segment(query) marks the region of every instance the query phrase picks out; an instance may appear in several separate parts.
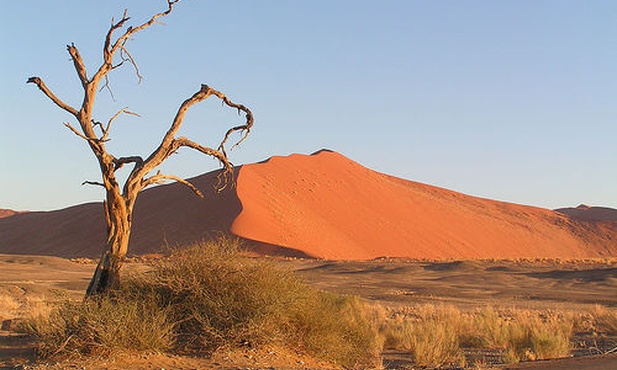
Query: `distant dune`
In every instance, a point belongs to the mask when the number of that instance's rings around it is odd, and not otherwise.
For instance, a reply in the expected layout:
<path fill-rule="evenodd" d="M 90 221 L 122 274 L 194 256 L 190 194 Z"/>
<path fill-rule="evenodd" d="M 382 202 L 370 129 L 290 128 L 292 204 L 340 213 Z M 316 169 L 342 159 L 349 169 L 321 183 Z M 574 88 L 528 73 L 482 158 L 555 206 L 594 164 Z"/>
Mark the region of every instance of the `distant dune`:
<path fill-rule="evenodd" d="M 573 218 L 581 220 L 596 221 L 608 221 L 617 222 L 617 209 L 610 208 L 606 207 L 601 207 L 589 206 L 582 204 L 575 208 L 563 208 L 557 209 L 554 211 L 564 214 Z"/>
<path fill-rule="evenodd" d="M 0 218 L 4 218 L 12 216 L 16 214 L 21 213 L 16 211 L 8 209 L 0 209 Z"/>
<path fill-rule="evenodd" d="M 491 258 L 576 258 L 617 256 L 617 222 L 584 220 L 549 210 L 477 198 L 448 190 L 397 178 L 373 171 L 335 152 L 321 151 L 312 155 L 293 155 L 286 157 L 275 157 L 263 162 L 236 168 L 236 186 L 217 195 L 212 188 L 217 171 L 190 180 L 206 194 L 206 200 L 197 199 L 192 192 L 179 184 L 171 184 L 146 190 L 138 199 L 130 250 L 134 254 L 157 252 L 166 245 L 176 245 L 211 237 L 219 233 L 231 232 L 249 241 L 249 246 L 259 253 L 355 260 L 390 257 L 444 259 Z M 104 226 L 101 203 L 91 203 L 51 212 L 31 212 L 0 219 L 0 253 L 42 254 L 69 257 L 84 256 L 95 257 L 99 255 L 104 241 Z"/>

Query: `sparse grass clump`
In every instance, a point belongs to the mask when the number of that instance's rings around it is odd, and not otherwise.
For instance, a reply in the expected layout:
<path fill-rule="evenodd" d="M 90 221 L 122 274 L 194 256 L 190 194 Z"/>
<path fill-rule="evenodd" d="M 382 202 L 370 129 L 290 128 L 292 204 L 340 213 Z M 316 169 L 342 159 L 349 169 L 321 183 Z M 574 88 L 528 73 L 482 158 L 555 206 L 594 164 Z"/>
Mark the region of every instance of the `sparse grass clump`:
<path fill-rule="evenodd" d="M 440 367 L 446 364 L 456 364 L 462 366 L 465 364 L 465 359 L 460 348 L 459 333 L 451 326 L 451 322 L 444 322 L 434 319 L 427 320 L 429 321 L 418 323 L 414 328 L 414 335 L 412 343 L 412 349 L 416 365 L 424 367 Z"/>
<path fill-rule="evenodd" d="M 611 335 L 617 335 L 617 310 L 613 309 L 610 309 L 600 305 L 596 305 L 590 314 L 593 326 L 595 330 L 600 333 Z"/>
<path fill-rule="evenodd" d="M 473 331 L 470 334 L 475 338 L 471 340 L 476 347 L 483 347 L 493 349 L 506 348 L 510 339 L 510 330 L 509 319 L 506 317 L 493 307 L 488 306 L 477 310 L 473 313 L 472 322 Z"/>
<path fill-rule="evenodd" d="M 0 293 L 0 321 L 6 319 L 10 319 L 14 317 L 21 306 L 21 304 L 13 297 L 11 295 Z"/>
<path fill-rule="evenodd" d="M 461 366 L 466 362 L 461 348 L 476 348 L 500 350 L 504 353 L 503 360 L 507 362 L 567 357 L 571 349 L 570 339 L 572 335 L 574 320 L 573 315 L 548 311 L 506 310 L 501 311 L 491 307 L 487 307 L 469 312 L 463 312 L 453 306 L 424 305 L 405 308 L 388 314 L 378 328 L 384 339 L 385 348 L 411 352 L 417 366 L 428 367 L 440 367 L 447 364 Z"/>
<path fill-rule="evenodd" d="M 509 325 L 508 330 L 508 341 L 506 345 L 506 354 L 505 358 L 506 362 L 518 362 L 522 360 L 534 360 L 567 357 L 570 353 L 571 347 L 570 338 L 572 337 L 573 325 L 573 318 L 555 315 L 546 315 L 544 317 L 525 311 L 522 312 L 518 312 Z"/>
<path fill-rule="evenodd" d="M 74 352 L 106 355 L 121 351 L 177 351 L 188 353 L 210 354 L 221 348 L 278 344 L 350 368 L 365 368 L 376 364 L 382 348 L 367 307 L 357 298 L 321 292 L 305 284 L 289 271 L 278 268 L 273 263 L 263 259 L 251 259 L 239 255 L 239 243 L 236 239 L 222 238 L 215 241 L 202 243 L 173 251 L 170 256 L 157 262 L 149 272 L 124 277 L 121 289 L 110 295 L 75 303 L 68 303 L 52 314 L 46 321 L 32 324 L 32 331 L 41 339 L 41 353 L 45 355 Z"/>
<path fill-rule="evenodd" d="M 394 313 L 393 317 L 385 320 L 380 327 L 380 332 L 384 339 L 385 348 L 409 351 L 412 355 L 416 364 L 423 367 L 440 367 L 446 364 L 464 365 L 465 360 L 460 347 L 460 341 L 465 329 L 465 318 L 458 309 L 452 306 L 441 306 L 425 305 L 415 307 L 408 312 L 400 313 Z"/>

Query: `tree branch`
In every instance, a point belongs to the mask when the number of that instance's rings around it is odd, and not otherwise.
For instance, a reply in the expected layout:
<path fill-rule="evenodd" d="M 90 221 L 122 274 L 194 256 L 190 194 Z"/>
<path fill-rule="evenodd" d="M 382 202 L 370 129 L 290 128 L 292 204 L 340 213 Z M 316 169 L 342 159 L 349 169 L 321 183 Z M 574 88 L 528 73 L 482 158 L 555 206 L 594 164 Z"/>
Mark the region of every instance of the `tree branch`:
<path fill-rule="evenodd" d="M 73 43 L 71 45 L 67 45 L 67 49 L 71 57 L 76 71 L 80 79 L 82 85 L 85 90 L 87 86 L 89 82 L 87 76 L 87 72 L 82 58 L 78 50 Z"/>
<path fill-rule="evenodd" d="M 241 134 L 241 138 L 232 147 L 232 149 L 237 146 L 241 144 L 248 136 L 252 127 L 254 122 L 254 118 L 252 112 L 245 105 L 239 104 L 234 103 L 230 100 L 222 93 L 218 91 L 214 90 L 212 94 L 217 96 L 223 103 L 232 108 L 237 109 L 238 113 L 243 112 L 245 113 L 245 124 L 234 127 L 228 130 L 220 144 L 219 148 L 226 156 L 225 145 L 232 134 L 239 131 Z"/>
<path fill-rule="evenodd" d="M 168 157 L 175 151 L 172 147 L 177 132 L 180 128 L 187 110 L 193 105 L 206 99 L 211 95 L 211 89 L 206 85 L 202 84 L 200 90 L 184 101 L 178 110 L 171 126 L 164 136 L 158 148 L 145 160 L 144 165 L 140 172 L 131 174 L 129 180 L 144 177 L 146 173 L 157 167 Z"/>
<path fill-rule="evenodd" d="M 126 48 L 123 43 L 119 48 L 120 48 L 120 55 L 122 62 L 119 64 L 122 65 L 125 61 L 129 61 L 131 63 L 135 70 L 135 72 L 138 78 L 138 83 L 141 83 L 143 76 L 140 74 L 138 66 L 136 62 L 131 54 Z M 124 54 L 126 54 L 126 58 L 125 56 Z"/>
<path fill-rule="evenodd" d="M 209 156 L 211 156 L 219 160 L 223 166 L 228 167 L 232 167 L 231 163 L 229 162 L 227 157 L 221 152 L 212 148 L 201 145 L 185 137 L 180 137 L 175 139 L 170 147 L 170 152 L 172 153 L 176 151 L 182 147 L 189 147 Z"/>
<path fill-rule="evenodd" d="M 106 188 L 104 184 L 99 182 L 91 181 L 85 180 L 87 181 L 82 182 L 81 186 L 86 185 L 100 186 Z"/>
<path fill-rule="evenodd" d="M 182 178 L 176 176 L 170 175 L 164 175 L 159 172 L 157 174 L 143 180 L 142 182 L 143 188 L 151 185 L 160 184 L 164 183 L 164 180 L 172 180 L 182 184 L 186 186 L 194 192 L 199 198 L 204 198 L 203 194 L 198 188 L 188 181 Z"/>
<path fill-rule="evenodd" d="M 233 165 L 228 161 L 225 149 L 225 143 L 234 132 L 244 132 L 245 134 L 236 145 L 243 141 L 250 131 L 254 121 L 252 112 L 248 108 L 243 105 L 234 103 L 230 100 L 222 93 L 212 88 L 205 84 L 202 84 L 200 90 L 187 99 L 182 103 L 175 116 L 170 128 L 164 136 L 158 148 L 146 159 L 141 167 L 136 166 L 127 179 L 126 186 L 129 187 L 133 184 L 138 184 L 140 180 L 145 177 L 147 173 L 151 171 L 158 166 L 173 153 L 183 146 L 189 147 L 216 158 L 220 161 L 223 166 L 223 170 L 219 177 L 219 183 L 216 187 L 223 191 L 233 173 Z M 224 104 L 245 113 L 246 121 L 244 125 L 237 126 L 227 131 L 226 135 L 219 146 L 218 150 L 202 146 L 184 137 L 176 138 L 175 137 L 183 122 L 186 113 L 193 105 L 206 99 L 213 95 L 221 99 Z"/>
<path fill-rule="evenodd" d="M 127 21 L 131 19 L 127 15 L 129 9 L 125 9 L 122 19 L 116 23 L 114 23 L 114 19 L 112 17 L 112 24 L 106 35 L 103 51 L 104 60 L 105 64 L 101 68 L 107 64 L 109 64 L 110 69 L 112 67 L 111 64 L 113 61 L 112 44 L 112 40 L 114 32 L 118 29 L 122 28 Z M 99 72 L 101 71 L 99 68 Z"/>
<path fill-rule="evenodd" d="M 215 187 L 218 192 L 223 191 L 227 186 L 229 184 L 234 172 L 233 164 L 230 162 L 225 152 L 201 145 L 185 137 L 182 137 L 175 139 L 170 148 L 172 154 L 181 147 L 188 147 L 219 160 L 223 168 L 221 172 L 217 176 L 217 183 Z"/>
<path fill-rule="evenodd" d="M 54 103 L 59 107 L 64 110 L 76 117 L 79 120 L 79 115 L 78 111 L 74 108 L 65 103 L 52 92 L 39 77 L 31 77 L 27 79 L 27 83 L 33 83 Z"/>
<path fill-rule="evenodd" d="M 115 102 L 116 100 L 112 90 L 111 89 L 109 83 L 109 79 L 108 75 L 105 75 L 105 83 L 99 90 L 99 92 L 105 89 L 107 89 L 110 95 L 111 99 Z M 119 64 L 118 67 L 120 66 Z M 113 69 L 116 67 L 112 68 Z"/>
<path fill-rule="evenodd" d="M 111 125 L 115 119 L 119 117 L 121 114 L 125 114 L 132 115 L 137 117 L 141 117 L 140 115 L 134 112 L 128 110 L 128 107 L 124 107 L 113 115 L 109 120 L 105 128 L 103 128 L 102 124 L 98 123 L 100 127 L 102 132 L 102 137 L 99 139 L 102 141 L 107 141 L 109 136 L 109 132 L 111 127 Z"/>
<path fill-rule="evenodd" d="M 103 56 L 104 62 L 94 76 L 93 81 L 98 81 L 111 70 L 118 67 L 123 62 L 116 66 L 113 65 L 113 57 L 119 49 L 123 49 L 126 53 L 124 46 L 128 39 L 134 34 L 156 23 L 158 18 L 163 17 L 171 13 L 173 6 L 180 0 L 168 0 L 168 10 L 156 14 L 144 23 L 136 27 L 128 27 L 124 33 L 113 42 L 113 36 L 116 31 L 124 26 L 126 22 L 130 19 L 127 14 L 127 10 L 124 11 L 122 18 L 116 24 L 112 18 L 112 24 L 106 35 L 103 51 Z M 136 66 L 136 64 L 132 57 L 129 57 L 134 66 Z"/>
<path fill-rule="evenodd" d="M 83 139 L 87 141 L 95 141 L 98 139 L 95 139 L 89 138 L 80 132 L 71 125 L 70 124 L 65 122 L 64 125 L 66 127 L 71 130 L 74 134 Z"/>
<path fill-rule="evenodd" d="M 133 163 L 134 163 L 138 166 L 141 166 L 144 162 L 142 157 L 140 156 L 131 156 L 127 157 L 123 157 L 119 158 L 113 160 L 116 170 L 121 168 L 124 164 Z"/>

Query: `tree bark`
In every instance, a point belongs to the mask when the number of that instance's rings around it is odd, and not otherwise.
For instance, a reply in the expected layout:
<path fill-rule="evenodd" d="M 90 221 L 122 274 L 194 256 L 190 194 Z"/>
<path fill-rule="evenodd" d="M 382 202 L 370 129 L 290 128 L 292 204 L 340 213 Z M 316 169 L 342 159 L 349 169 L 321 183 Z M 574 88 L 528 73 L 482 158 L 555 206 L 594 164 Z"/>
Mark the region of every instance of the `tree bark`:
<path fill-rule="evenodd" d="M 119 196 L 119 191 L 115 192 L 108 190 L 107 200 L 104 204 L 104 209 L 107 226 L 107 238 L 106 245 L 92 278 L 87 289 L 86 296 L 90 296 L 107 292 L 119 288 L 120 278 L 120 269 L 127 253 L 128 249 L 131 230 L 133 201 L 127 204 L 124 198 Z"/>

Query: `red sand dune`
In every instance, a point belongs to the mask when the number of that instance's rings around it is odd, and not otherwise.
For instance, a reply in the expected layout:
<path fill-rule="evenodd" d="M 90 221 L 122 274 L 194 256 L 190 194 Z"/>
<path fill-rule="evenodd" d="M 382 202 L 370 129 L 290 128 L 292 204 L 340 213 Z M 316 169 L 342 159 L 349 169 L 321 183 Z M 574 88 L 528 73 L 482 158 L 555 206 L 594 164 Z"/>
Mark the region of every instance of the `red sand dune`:
<path fill-rule="evenodd" d="M 482 199 L 435 187 L 393 177 L 370 170 L 337 153 L 322 151 L 312 155 L 294 155 L 287 157 L 274 157 L 265 162 L 241 166 L 236 171 L 237 186 L 218 194 L 211 190 L 217 171 L 190 180 L 205 193 L 207 199 L 201 200 L 182 185 L 172 184 L 149 189 L 140 196 L 137 204 L 130 252 L 136 254 L 157 252 L 165 245 L 176 245 L 210 237 L 217 233 L 230 231 L 250 241 L 249 245 L 260 253 L 305 256 L 333 259 L 370 259 L 380 257 L 435 258 L 489 258 L 542 257 L 569 258 L 617 256 L 617 223 L 578 220 L 549 210 Z M 49 212 L 33 212 L 0 219 L 0 253 L 13 253 L 55 255 L 67 257 L 82 256 L 98 257 L 104 240 L 104 226 L 100 202 Z"/>
<path fill-rule="evenodd" d="M 298 249 L 310 255 L 328 259 L 370 259 L 383 256 L 421 258 L 590 257 L 617 255 L 616 225 L 600 225 L 575 221 L 549 210 L 482 199 L 435 187 L 396 178 L 367 169 L 337 153 L 323 151 L 313 156 L 293 155 L 285 158 L 275 157 L 266 162 L 243 167 L 238 177 L 237 191 L 244 208 L 232 225 L 232 232 L 245 238 Z"/>

